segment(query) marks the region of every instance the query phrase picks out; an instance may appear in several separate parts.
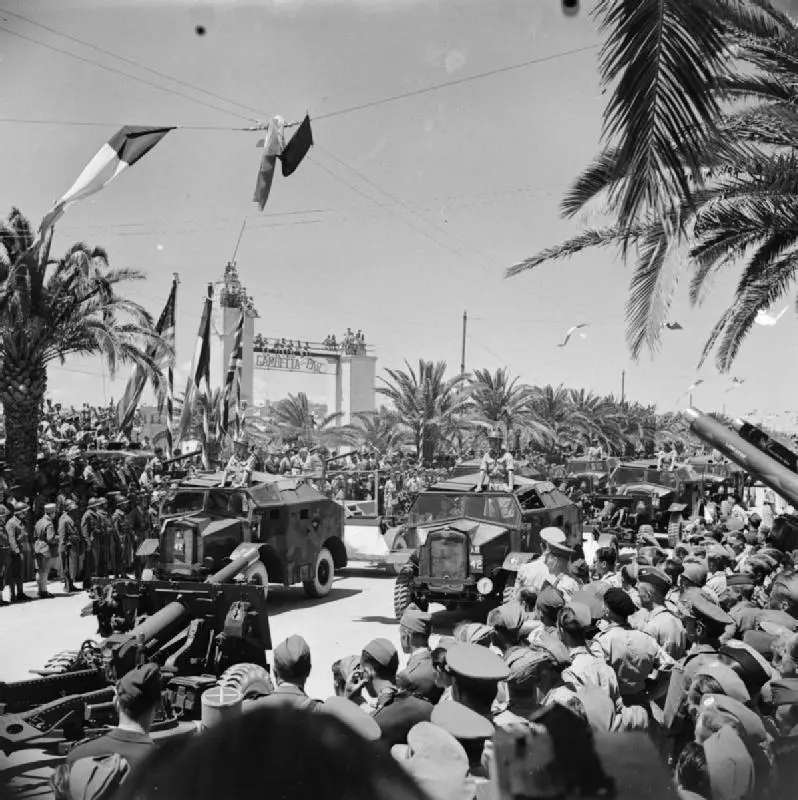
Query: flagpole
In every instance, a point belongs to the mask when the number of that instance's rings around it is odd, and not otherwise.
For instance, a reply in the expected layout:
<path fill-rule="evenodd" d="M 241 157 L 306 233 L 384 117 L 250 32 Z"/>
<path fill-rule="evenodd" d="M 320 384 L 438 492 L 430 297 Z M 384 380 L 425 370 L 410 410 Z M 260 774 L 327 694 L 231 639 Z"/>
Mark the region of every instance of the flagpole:
<path fill-rule="evenodd" d="M 210 374 L 209 365 L 206 365 L 204 372 L 206 400 L 204 404 L 203 423 L 203 434 L 202 457 L 203 465 L 205 470 L 210 471 L 211 467 L 209 446 L 210 432 L 210 407 L 211 399 Z M 209 320 L 212 313 L 212 305 L 214 289 L 213 283 L 208 283 L 207 288 L 207 301 L 209 304 L 208 312 Z"/>
<path fill-rule="evenodd" d="M 177 288 L 180 283 L 179 273 L 173 272 L 173 279 L 174 304 L 173 321 L 173 340 L 175 348 L 170 359 L 168 367 L 167 396 L 167 444 L 168 458 L 172 459 L 174 450 L 174 366 L 176 358 L 176 346 L 177 338 L 176 334 L 177 306 Z"/>

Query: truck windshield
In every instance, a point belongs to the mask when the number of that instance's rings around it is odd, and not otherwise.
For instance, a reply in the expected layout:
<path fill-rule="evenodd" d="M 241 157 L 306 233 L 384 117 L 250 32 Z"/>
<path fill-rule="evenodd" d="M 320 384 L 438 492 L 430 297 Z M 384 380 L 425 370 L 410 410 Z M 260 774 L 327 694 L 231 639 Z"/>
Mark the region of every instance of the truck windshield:
<path fill-rule="evenodd" d="M 465 517 L 473 518 L 506 525 L 517 525 L 520 521 L 517 505 L 514 497 L 482 494 L 448 494 L 435 492 L 419 495 L 410 515 L 411 524 L 421 525 L 442 520 Z"/>
<path fill-rule="evenodd" d="M 633 483 L 643 482 L 656 484 L 664 486 L 673 487 L 678 483 L 678 477 L 675 473 L 671 472 L 626 465 L 622 465 L 617 468 L 612 477 L 612 482 L 617 485 L 623 485 Z"/>
<path fill-rule="evenodd" d="M 178 491 L 176 494 L 164 501 L 161 511 L 163 515 L 189 514 L 203 510 L 205 496 L 205 492 L 199 491 Z"/>

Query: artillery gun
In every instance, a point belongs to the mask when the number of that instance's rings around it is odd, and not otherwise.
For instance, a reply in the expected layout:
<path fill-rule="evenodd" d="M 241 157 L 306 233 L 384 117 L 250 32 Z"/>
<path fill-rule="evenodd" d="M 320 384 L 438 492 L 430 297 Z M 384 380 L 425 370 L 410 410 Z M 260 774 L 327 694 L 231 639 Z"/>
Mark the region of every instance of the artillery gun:
<path fill-rule="evenodd" d="M 62 754 L 70 745 L 115 723 L 114 688 L 118 679 L 141 663 L 152 662 L 160 666 L 164 678 L 163 711 L 153 730 L 167 736 L 195 732 L 201 709 L 200 694 L 217 684 L 237 689 L 243 694 L 267 694 L 272 690 L 266 655 L 272 647 L 264 587 L 251 583 L 232 583 L 235 576 L 245 573 L 258 552 L 234 560 L 203 582 L 97 580 L 91 591 L 92 603 L 81 613 L 97 617 L 101 643 L 88 640 L 76 651 L 58 654 L 32 679 L 0 684 L 0 751 L 7 753 L 30 747 Z"/>

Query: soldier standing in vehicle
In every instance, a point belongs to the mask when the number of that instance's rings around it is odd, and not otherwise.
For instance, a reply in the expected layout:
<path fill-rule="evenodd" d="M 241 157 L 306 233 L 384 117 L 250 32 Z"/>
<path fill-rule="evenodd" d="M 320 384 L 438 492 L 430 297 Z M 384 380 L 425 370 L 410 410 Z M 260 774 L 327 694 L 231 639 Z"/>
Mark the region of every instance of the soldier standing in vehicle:
<path fill-rule="evenodd" d="M 81 538 L 73 517 L 78 508 L 77 504 L 74 500 L 68 499 L 64 501 L 64 509 L 58 519 L 58 526 L 57 531 L 59 552 L 61 556 L 65 592 L 69 593 L 76 590 L 75 582 L 79 573 Z"/>
<path fill-rule="evenodd" d="M 503 438 L 501 432 L 498 428 L 492 428 L 488 434 L 489 450 L 484 454 L 481 465 L 479 481 L 476 491 L 480 492 L 484 490 L 487 477 L 489 486 L 494 483 L 506 484 L 507 491 L 514 491 L 514 458 L 503 444 Z"/>
<path fill-rule="evenodd" d="M 249 486 L 255 466 L 255 455 L 249 451 L 248 443 L 244 437 L 235 438 L 234 445 L 234 453 L 230 458 L 225 468 L 222 480 L 220 485 L 225 486 L 230 478 L 232 487 Z"/>
<path fill-rule="evenodd" d="M 49 573 L 57 552 L 57 539 L 53 521 L 56 511 L 55 503 L 44 505 L 44 513 L 34 526 L 34 542 L 33 547 L 36 566 L 36 573 L 38 588 L 38 598 L 43 599 L 54 596 L 48 592 L 48 583 Z"/>

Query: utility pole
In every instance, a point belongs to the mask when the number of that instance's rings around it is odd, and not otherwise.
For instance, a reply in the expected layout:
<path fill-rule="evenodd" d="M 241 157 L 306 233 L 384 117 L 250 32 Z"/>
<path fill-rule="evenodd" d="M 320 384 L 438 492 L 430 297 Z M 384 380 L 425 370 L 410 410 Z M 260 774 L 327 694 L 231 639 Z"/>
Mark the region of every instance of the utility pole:
<path fill-rule="evenodd" d="M 690 393 L 689 396 L 689 407 L 692 407 L 693 405 L 692 393 Z"/>
<path fill-rule="evenodd" d="M 625 369 L 621 376 L 621 404 L 623 404 L 625 400 Z"/>
<path fill-rule="evenodd" d="M 465 375 L 466 347 L 467 319 L 467 311 L 463 311 L 462 336 L 461 363 L 461 375 Z"/>

